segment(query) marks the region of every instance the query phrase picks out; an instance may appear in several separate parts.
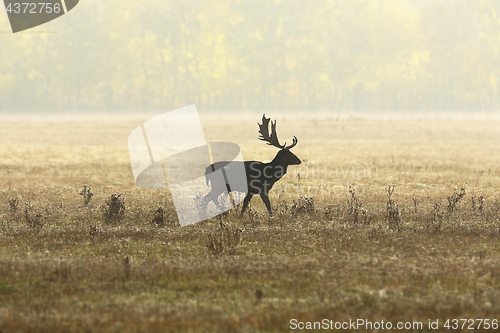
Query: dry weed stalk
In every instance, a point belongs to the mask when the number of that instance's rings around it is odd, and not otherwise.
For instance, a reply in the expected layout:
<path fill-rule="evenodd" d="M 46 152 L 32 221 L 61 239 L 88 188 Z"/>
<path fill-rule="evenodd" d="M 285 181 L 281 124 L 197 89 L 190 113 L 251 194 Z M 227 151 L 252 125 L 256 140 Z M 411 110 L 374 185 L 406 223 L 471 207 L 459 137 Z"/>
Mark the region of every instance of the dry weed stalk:
<path fill-rule="evenodd" d="M 88 206 L 88 203 L 89 205 L 91 198 L 92 200 L 93 195 L 91 187 L 87 187 L 85 184 L 83 190 L 78 194 L 81 195 L 82 195 L 84 200 L 84 206 Z"/>
<path fill-rule="evenodd" d="M 9 208 L 11 213 L 13 214 L 17 213 L 18 209 L 18 199 L 17 197 L 15 198 L 10 198 L 9 201 Z"/>
<path fill-rule="evenodd" d="M 125 282 L 129 280 L 130 279 L 131 271 L 131 267 L 130 260 L 128 256 L 126 256 L 123 261 L 124 271 L 123 281 Z"/>
<path fill-rule="evenodd" d="M 476 211 L 476 209 L 481 213 L 482 213 L 484 205 L 484 199 L 483 195 L 481 195 L 478 197 L 477 198 L 475 194 L 472 194 L 471 197 L 471 209 L 472 211 Z M 476 197 L 478 201 L 477 203 L 476 201 Z"/>
<path fill-rule="evenodd" d="M 448 203 L 447 210 L 449 215 L 450 215 L 456 210 L 456 206 L 461 199 L 466 195 L 466 185 L 468 184 L 464 184 L 461 189 L 460 192 L 457 192 L 457 188 L 455 188 L 452 194 L 452 195 L 447 197 Z"/>
<path fill-rule="evenodd" d="M 387 218 L 390 226 L 395 229 L 400 230 L 401 230 L 400 221 L 401 223 L 401 218 L 399 209 L 397 203 L 393 200 L 393 196 L 395 187 L 394 185 L 390 185 L 386 190 L 387 201 L 386 204 Z"/>
<path fill-rule="evenodd" d="M 367 215 L 367 210 L 363 208 L 363 204 L 360 199 L 356 195 L 355 189 L 349 186 L 348 192 L 350 196 L 347 202 L 347 213 L 348 221 L 352 223 L 352 224 L 356 224 L 362 220 L 367 223 L 366 217 Z"/>
<path fill-rule="evenodd" d="M 28 227 L 32 230 L 37 232 L 42 229 L 45 223 L 44 218 L 44 216 L 40 213 L 33 213 L 32 208 L 31 202 L 28 201 L 26 204 L 24 214 L 25 212 L 25 217 Z"/>
<path fill-rule="evenodd" d="M 432 205 L 431 214 L 428 225 L 427 224 L 427 229 L 434 225 L 434 231 L 438 232 L 441 228 L 444 216 L 444 215 L 445 214 L 440 211 L 441 206 L 440 202 L 435 201 Z"/>
<path fill-rule="evenodd" d="M 277 212 L 277 216 L 281 218 L 286 217 L 289 215 L 289 211 L 288 202 L 283 197 L 281 193 L 279 196 L 277 207 L 275 209 Z"/>
<path fill-rule="evenodd" d="M 414 214 L 417 215 L 418 213 L 418 205 L 420 201 L 418 200 L 420 199 L 414 198 L 413 198 Z"/>

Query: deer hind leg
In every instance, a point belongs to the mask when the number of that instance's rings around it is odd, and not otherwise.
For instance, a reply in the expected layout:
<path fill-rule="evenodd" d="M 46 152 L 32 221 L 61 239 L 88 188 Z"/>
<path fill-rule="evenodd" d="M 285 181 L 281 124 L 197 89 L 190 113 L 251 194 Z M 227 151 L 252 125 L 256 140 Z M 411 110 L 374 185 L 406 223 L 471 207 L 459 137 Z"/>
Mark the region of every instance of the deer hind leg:
<path fill-rule="evenodd" d="M 242 210 L 240 214 L 240 218 L 241 218 L 247 207 L 249 203 L 252 198 L 253 194 L 247 194 L 244 199 L 243 204 Z"/>
<path fill-rule="evenodd" d="M 215 205 L 217 207 L 219 207 L 219 203 L 218 198 L 220 194 L 218 196 L 212 189 L 208 194 L 203 197 L 203 203 L 206 210 L 211 200 Z"/>
<path fill-rule="evenodd" d="M 267 194 L 263 193 L 260 194 L 260 195 L 262 199 L 266 206 L 270 216 L 272 217 L 273 216 L 272 214 L 270 202 Z"/>

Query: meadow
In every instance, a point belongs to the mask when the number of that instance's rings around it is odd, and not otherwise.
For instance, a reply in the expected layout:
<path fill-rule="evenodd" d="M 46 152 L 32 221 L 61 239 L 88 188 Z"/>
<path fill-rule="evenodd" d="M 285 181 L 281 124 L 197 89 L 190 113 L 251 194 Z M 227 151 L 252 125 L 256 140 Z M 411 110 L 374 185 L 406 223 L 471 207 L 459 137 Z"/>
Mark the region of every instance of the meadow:
<path fill-rule="evenodd" d="M 144 190 L 135 186 L 128 153 L 127 140 L 129 133 L 150 116 L 1 117 L 0 156 L 0 332 L 291 332 L 291 322 L 344 322 L 361 319 L 372 322 L 391 322 L 393 332 L 397 322 L 423 324 L 404 331 L 494 331 L 493 322 L 500 320 L 500 153 L 500 119 L 491 115 L 472 117 L 421 115 L 393 116 L 295 114 L 277 117 L 279 140 L 289 142 L 294 134 L 300 141 L 293 151 L 301 160 L 271 191 L 270 200 L 276 216 L 269 218 L 260 197 L 253 198 L 249 211 L 240 219 L 237 208 L 223 215 L 181 229 L 168 190 Z M 246 160 L 270 161 L 278 150 L 258 141 L 257 124 L 263 114 L 257 112 L 241 117 L 222 115 L 201 117 L 208 141 L 230 141 L 239 145 Z M 447 320 L 473 319 L 455 329 L 444 327 Z M 365 326 L 343 331 L 372 331 Z M 429 329 L 429 321 L 438 321 L 438 329 Z"/>

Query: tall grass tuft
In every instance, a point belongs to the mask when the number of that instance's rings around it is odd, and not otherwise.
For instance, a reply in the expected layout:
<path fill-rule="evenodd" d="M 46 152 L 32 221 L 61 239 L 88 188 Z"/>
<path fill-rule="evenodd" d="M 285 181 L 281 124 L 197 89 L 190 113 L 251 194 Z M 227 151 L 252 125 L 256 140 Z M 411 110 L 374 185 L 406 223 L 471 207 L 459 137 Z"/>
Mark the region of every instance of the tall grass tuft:
<path fill-rule="evenodd" d="M 236 253 L 236 246 L 241 243 L 241 236 L 242 230 L 237 227 L 232 227 L 220 220 L 219 223 L 218 230 L 212 233 L 208 233 L 208 240 L 207 249 L 212 255 L 229 254 L 231 255 Z"/>

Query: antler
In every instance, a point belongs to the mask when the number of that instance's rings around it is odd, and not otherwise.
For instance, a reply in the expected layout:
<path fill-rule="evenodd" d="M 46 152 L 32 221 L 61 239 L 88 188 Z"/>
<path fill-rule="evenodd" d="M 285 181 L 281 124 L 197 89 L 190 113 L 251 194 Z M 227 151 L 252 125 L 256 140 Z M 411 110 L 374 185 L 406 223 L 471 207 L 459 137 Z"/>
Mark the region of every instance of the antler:
<path fill-rule="evenodd" d="M 291 145 L 283 148 L 284 149 L 290 149 L 294 147 L 298 142 L 298 140 L 294 135 L 293 140 L 293 141 Z"/>
<path fill-rule="evenodd" d="M 260 129 L 259 130 L 260 135 L 259 140 L 266 141 L 268 145 L 271 145 L 281 149 L 289 149 L 295 146 L 299 140 L 294 136 L 292 145 L 286 147 L 286 142 L 283 146 L 279 142 L 276 131 L 276 121 L 272 122 L 270 118 L 266 118 L 264 113 L 262 119 L 262 124 L 258 124 Z M 271 122 L 271 133 L 269 136 L 269 122 Z"/>
<path fill-rule="evenodd" d="M 280 145 L 279 141 L 277 137 L 276 128 L 276 121 L 272 122 L 270 118 L 266 118 L 264 113 L 262 119 L 262 124 L 258 124 L 260 129 L 259 130 L 260 135 L 259 139 L 263 141 L 266 141 L 268 145 L 270 145 L 283 149 L 285 145 Z M 269 135 L 269 122 L 271 122 L 271 135 Z"/>

